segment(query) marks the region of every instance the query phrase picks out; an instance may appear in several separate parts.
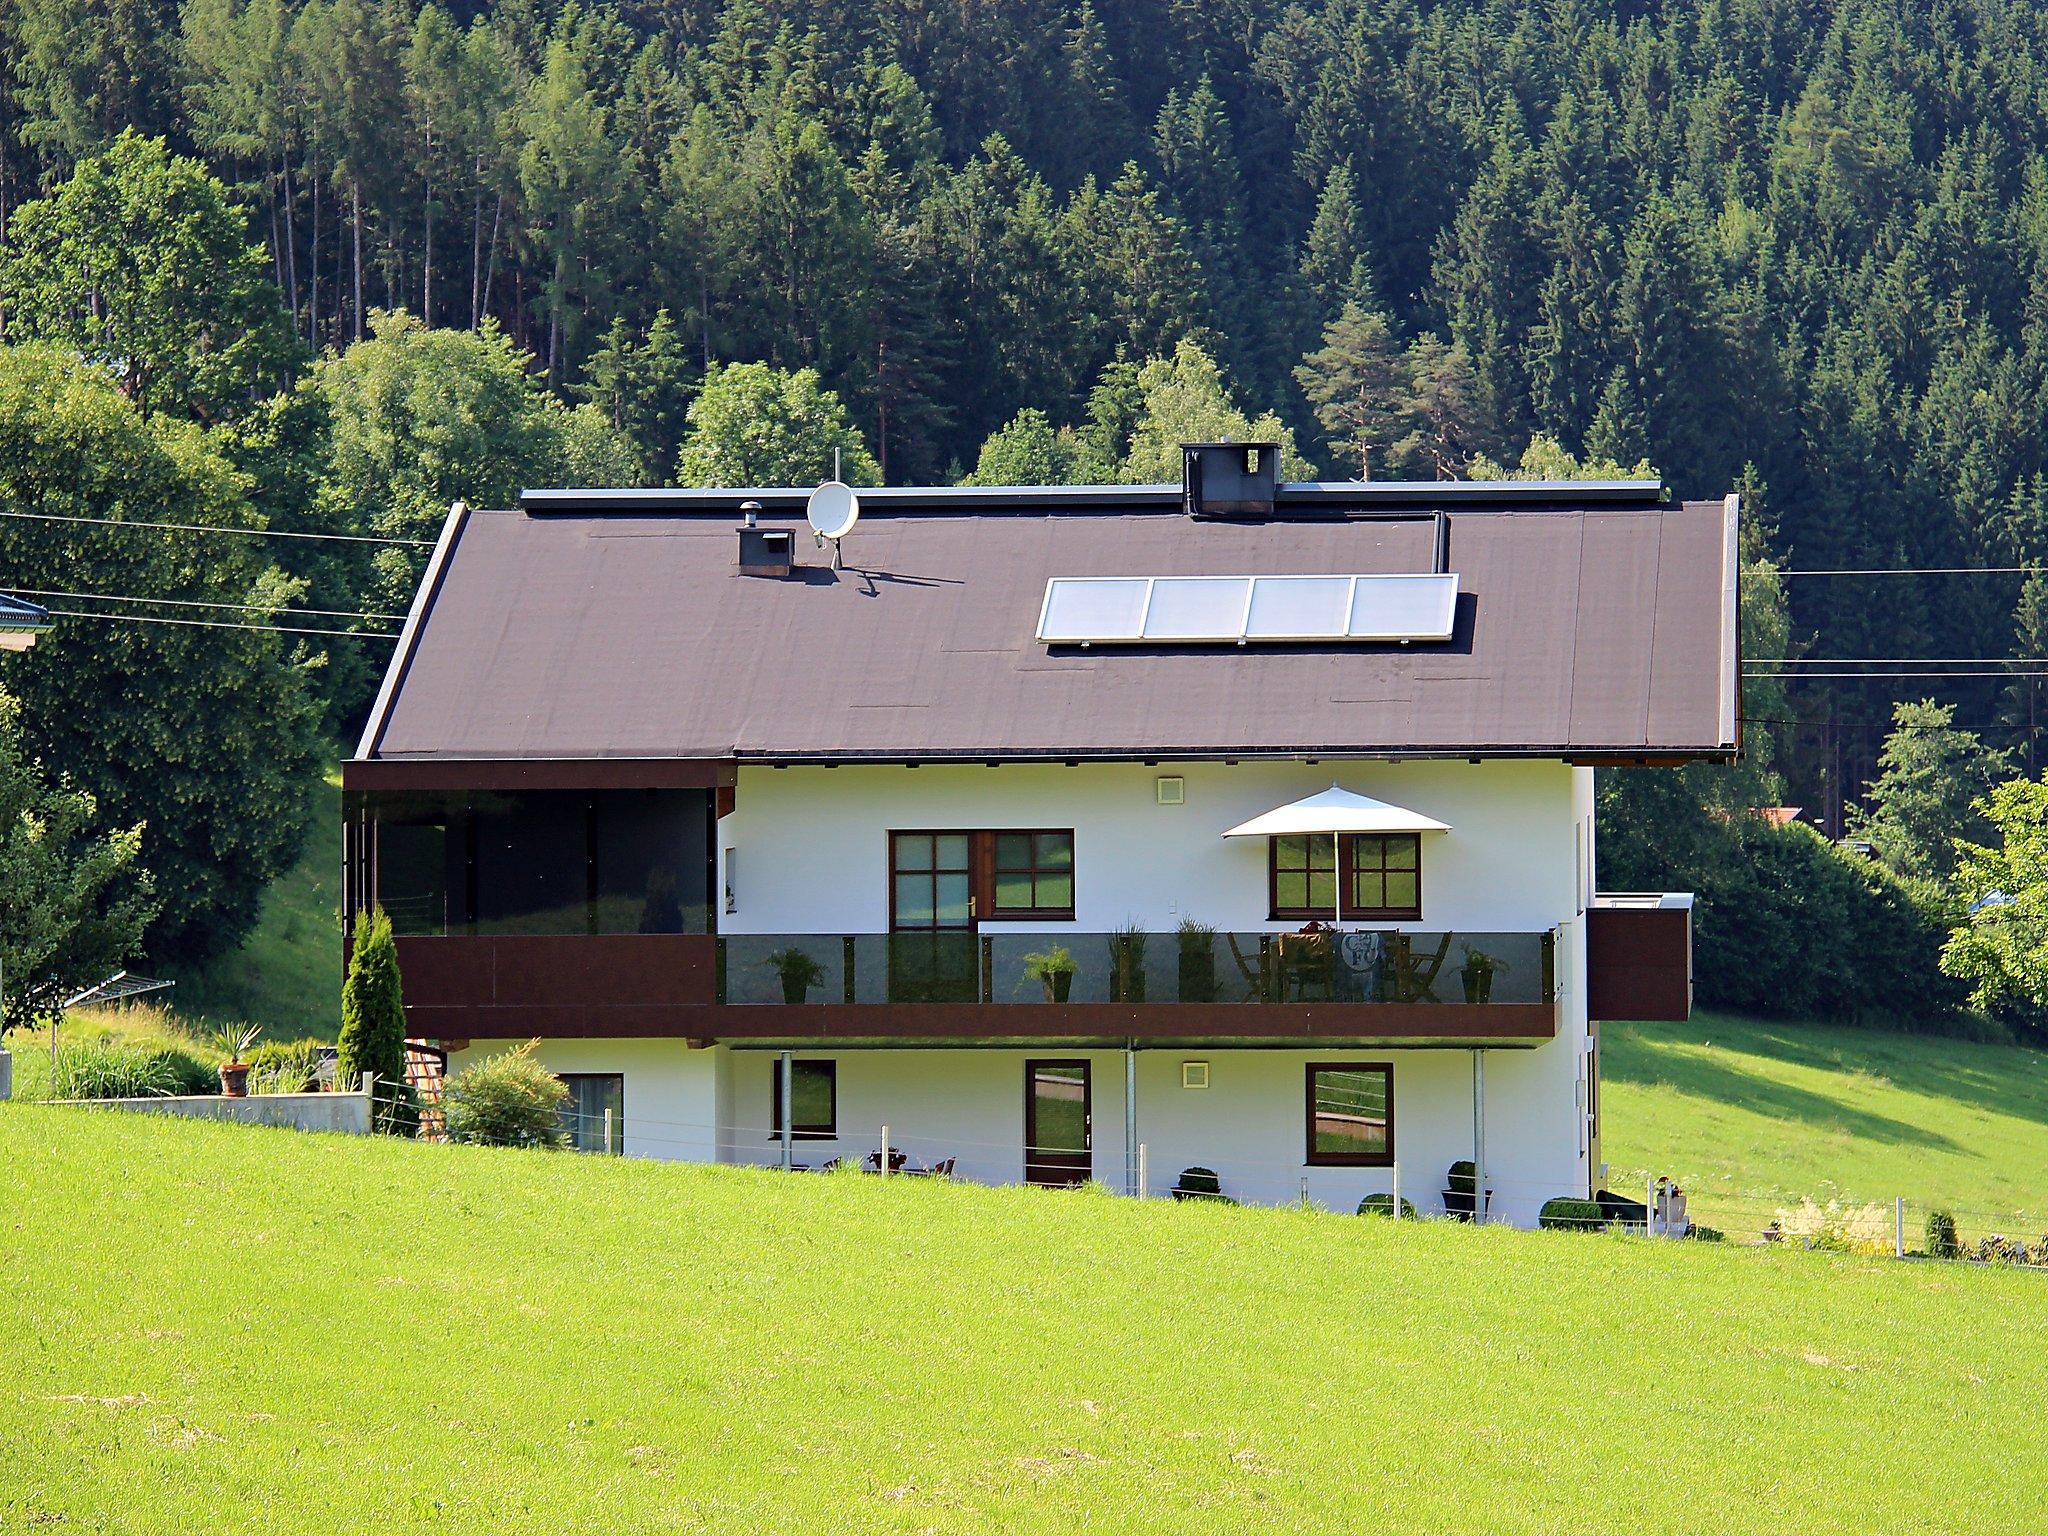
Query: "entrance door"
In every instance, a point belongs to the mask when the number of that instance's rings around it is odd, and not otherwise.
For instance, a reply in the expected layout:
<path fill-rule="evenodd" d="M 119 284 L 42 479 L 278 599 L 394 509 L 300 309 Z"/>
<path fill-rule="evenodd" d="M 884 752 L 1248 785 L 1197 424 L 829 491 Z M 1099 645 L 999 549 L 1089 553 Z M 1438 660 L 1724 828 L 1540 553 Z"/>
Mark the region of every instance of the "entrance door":
<path fill-rule="evenodd" d="M 1092 1171 L 1090 1064 L 1085 1060 L 1031 1060 L 1026 1062 L 1025 1143 L 1025 1175 L 1028 1183 L 1043 1185 L 1074 1185 L 1086 1182 Z"/>

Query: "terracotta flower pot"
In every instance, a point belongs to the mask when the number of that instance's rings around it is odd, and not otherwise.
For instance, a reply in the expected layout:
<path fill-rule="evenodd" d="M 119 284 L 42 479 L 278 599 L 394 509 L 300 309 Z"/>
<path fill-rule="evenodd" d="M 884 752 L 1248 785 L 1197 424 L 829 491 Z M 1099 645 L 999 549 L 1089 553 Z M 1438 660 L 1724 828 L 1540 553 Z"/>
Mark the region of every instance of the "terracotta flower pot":
<path fill-rule="evenodd" d="M 219 1068 L 223 1097 L 245 1097 L 247 1077 L 250 1070 L 248 1064 L 236 1063 L 226 1063 Z"/>

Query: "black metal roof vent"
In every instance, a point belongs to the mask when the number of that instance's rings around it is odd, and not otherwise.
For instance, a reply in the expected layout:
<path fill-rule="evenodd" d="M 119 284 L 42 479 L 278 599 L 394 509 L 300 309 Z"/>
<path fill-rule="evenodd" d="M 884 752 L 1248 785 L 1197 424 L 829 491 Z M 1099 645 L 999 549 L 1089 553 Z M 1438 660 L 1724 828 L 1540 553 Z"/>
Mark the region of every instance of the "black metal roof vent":
<path fill-rule="evenodd" d="M 1267 518 L 1274 514 L 1279 480 L 1279 445 L 1274 443 L 1184 443 L 1183 510 L 1193 518 Z"/>

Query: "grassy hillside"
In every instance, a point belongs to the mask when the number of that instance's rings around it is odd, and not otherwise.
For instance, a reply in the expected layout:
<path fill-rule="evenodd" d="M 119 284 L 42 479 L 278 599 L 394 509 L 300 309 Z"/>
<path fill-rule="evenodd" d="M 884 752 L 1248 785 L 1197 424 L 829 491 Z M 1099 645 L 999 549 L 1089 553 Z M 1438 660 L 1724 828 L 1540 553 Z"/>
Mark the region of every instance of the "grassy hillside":
<path fill-rule="evenodd" d="M 2032 1272 L 1127 1200 L 1100 1195 L 761 1172 L 331 1138 L 14 1104 L 0 1107 L 0 1163 L 34 1174 L 10 1182 L 0 1256 L 0 1525 L 119 1531 L 558 1530 L 793 1532 L 1484 1530 L 1831 1532 L 2009 1525 L 2036 1517 L 2048 1393 L 2033 1355 L 2010 1346 L 2048 1327 L 2048 1287 Z"/>
<path fill-rule="evenodd" d="M 1687 1025 L 1608 1025 L 1603 1035 L 1603 1148 L 1617 1188 L 1641 1189 L 1644 1173 L 1671 1174 L 1687 1187 L 1696 1215 L 1731 1232 L 1753 1235 L 1780 1205 L 1809 1195 L 1824 1203 L 1909 1200 L 1909 1234 L 1917 1239 L 1928 1205 L 1953 1208 L 1966 1235 L 1995 1230 L 2033 1238 L 2048 1230 L 2048 1055 L 2033 1050 L 1802 1023 L 1775 1023 L 1704 1014 Z"/>
<path fill-rule="evenodd" d="M 175 1013 L 199 1025 L 241 1020 L 263 1024 L 267 1039 L 334 1038 L 337 1029 L 341 974 L 340 889 L 340 784 L 338 770 L 330 773 L 316 794 L 315 820 L 307 848 L 299 863 L 266 892 L 257 926 L 242 947 L 198 972 L 180 976 L 168 1002 Z"/>

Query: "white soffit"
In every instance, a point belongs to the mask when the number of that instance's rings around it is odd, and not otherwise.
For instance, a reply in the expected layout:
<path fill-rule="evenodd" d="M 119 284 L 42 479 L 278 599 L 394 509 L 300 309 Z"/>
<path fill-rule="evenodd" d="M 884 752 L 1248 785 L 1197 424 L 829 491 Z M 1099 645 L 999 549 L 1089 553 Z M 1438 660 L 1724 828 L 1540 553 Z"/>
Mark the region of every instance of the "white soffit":
<path fill-rule="evenodd" d="M 1053 577 L 1047 583 L 1036 637 L 1046 644 L 1122 644 L 1145 643 L 1235 644 L 1308 641 L 1395 642 L 1448 640 L 1453 632 L 1459 579 L 1456 573 L 1118 577 Z"/>
<path fill-rule="evenodd" d="M 1314 834 L 1449 832 L 1450 826 L 1422 814 L 1332 785 L 1329 789 L 1272 810 L 1223 832 L 1224 837 L 1263 837 Z"/>

